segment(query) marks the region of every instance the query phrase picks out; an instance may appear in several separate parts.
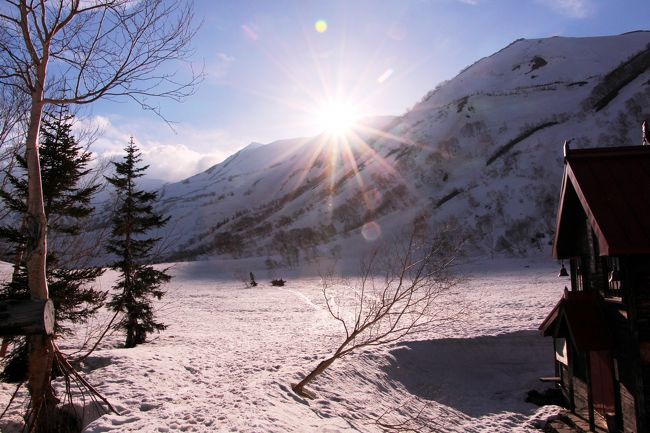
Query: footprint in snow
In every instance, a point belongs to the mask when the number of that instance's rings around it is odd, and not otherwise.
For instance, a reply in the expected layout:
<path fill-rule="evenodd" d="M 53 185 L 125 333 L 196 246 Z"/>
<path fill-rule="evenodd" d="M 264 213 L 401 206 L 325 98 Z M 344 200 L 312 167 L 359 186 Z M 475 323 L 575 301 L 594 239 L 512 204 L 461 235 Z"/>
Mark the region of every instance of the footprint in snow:
<path fill-rule="evenodd" d="M 160 404 L 143 402 L 140 406 L 139 409 L 141 412 L 146 412 L 156 408 L 160 407 Z"/>
<path fill-rule="evenodd" d="M 185 366 L 185 369 L 191 373 L 195 375 L 199 373 L 199 370 L 193 367 L 189 366 Z"/>

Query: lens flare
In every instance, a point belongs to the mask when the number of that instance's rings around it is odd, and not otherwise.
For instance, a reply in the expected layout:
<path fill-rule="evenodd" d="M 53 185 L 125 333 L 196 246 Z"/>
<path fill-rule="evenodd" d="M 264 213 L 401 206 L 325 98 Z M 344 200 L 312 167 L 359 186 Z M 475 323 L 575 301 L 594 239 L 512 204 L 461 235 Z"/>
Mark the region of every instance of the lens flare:
<path fill-rule="evenodd" d="M 253 29 L 252 27 L 246 24 L 245 24 L 241 26 L 241 27 L 244 33 L 249 39 L 253 41 L 257 41 L 259 36 L 258 35 Z"/>
<path fill-rule="evenodd" d="M 323 33 L 327 31 L 328 25 L 326 21 L 321 19 L 322 20 L 317 20 L 314 26 L 316 31 L 319 33 Z"/>
<path fill-rule="evenodd" d="M 381 228 L 379 224 L 373 221 L 363 224 L 361 231 L 363 237 L 368 241 L 374 241 L 381 236 Z"/>
<path fill-rule="evenodd" d="M 389 68 L 377 78 L 377 82 L 380 84 L 384 83 L 387 80 L 392 76 L 393 72 L 394 72 L 392 68 Z"/>

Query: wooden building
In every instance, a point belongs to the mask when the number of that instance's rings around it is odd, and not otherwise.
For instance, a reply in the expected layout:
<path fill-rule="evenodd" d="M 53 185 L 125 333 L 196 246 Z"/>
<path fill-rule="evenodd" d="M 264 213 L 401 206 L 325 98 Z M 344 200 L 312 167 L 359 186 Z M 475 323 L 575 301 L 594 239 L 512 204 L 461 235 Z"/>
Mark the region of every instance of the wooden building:
<path fill-rule="evenodd" d="M 571 150 L 565 145 L 565 165 L 553 252 L 555 258 L 570 264 L 570 281 L 563 296 L 540 326 L 543 335 L 554 337 L 556 378 L 572 411 L 587 420 L 592 430 L 599 426 L 613 432 L 650 432 L 650 146 L 581 149 Z"/>

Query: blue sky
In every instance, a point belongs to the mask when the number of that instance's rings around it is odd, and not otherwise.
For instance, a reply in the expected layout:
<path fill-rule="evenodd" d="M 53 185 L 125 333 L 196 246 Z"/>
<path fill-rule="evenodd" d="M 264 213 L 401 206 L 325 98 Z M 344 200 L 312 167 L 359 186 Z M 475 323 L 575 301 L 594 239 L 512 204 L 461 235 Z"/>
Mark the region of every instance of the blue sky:
<path fill-rule="evenodd" d="M 169 181 L 181 179 L 205 169 L 253 141 L 266 143 L 279 139 L 318 134 L 322 128 L 316 112 L 329 100 L 335 99 L 354 105 L 359 115 L 402 114 L 442 81 L 453 78 L 463 68 L 521 38 L 604 36 L 650 28 L 650 1 L 645 0 L 229 0 L 196 0 L 195 5 L 197 22 L 202 22 L 194 42 L 193 64 L 204 69 L 206 76 L 194 95 L 182 103 L 160 101 L 164 116 L 175 123 L 173 131 L 161 119 L 129 102 L 100 102 L 82 112 L 83 122 L 101 125 L 104 133 L 91 149 L 98 155 L 108 157 L 119 153 L 132 134 L 142 149 L 151 176 Z M 319 19 L 326 22 L 327 30 L 318 32 L 314 26 Z"/>

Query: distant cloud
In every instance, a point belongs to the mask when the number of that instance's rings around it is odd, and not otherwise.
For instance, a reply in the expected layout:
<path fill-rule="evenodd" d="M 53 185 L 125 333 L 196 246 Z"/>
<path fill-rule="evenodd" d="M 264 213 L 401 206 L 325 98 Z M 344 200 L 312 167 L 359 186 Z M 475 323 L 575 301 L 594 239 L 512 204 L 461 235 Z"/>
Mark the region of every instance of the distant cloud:
<path fill-rule="evenodd" d="M 559 14 L 572 18 L 576 18 L 581 19 L 590 16 L 594 10 L 593 0 L 535 0 L 539 3 L 548 7 L 549 7 Z"/>
<path fill-rule="evenodd" d="M 150 165 L 146 173 L 147 177 L 171 182 L 178 181 L 202 171 L 222 161 L 235 151 L 247 144 L 245 140 L 237 140 L 221 130 L 211 129 L 198 129 L 182 125 L 176 125 L 176 135 L 166 125 L 152 124 L 151 120 L 129 119 L 119 116 L 95 116 L 86 118 L 78 118 L 75 127 L 78 131 L 85 129 L 100 129 L 99 137 L 89 148 L 97 159 L 101 160 L 119 158 L 124 154 L 123 150 L 132 135 L 142 153 L 143 163 Z"/>
<path fill-rule="evenodd" d="M 162 179 L 168 181 L 180 180 L 205 170 L 211 166 L 223 160 L 226 156 L 221 153 L 205 155 L 190 149 L 185 144 L 179 143 L 172 143 L 168 144 L 157 142 L 140 143 L 136 140 L 137 144 L 142 147 L 143 160 L 150 165 L 148 172 L 151 178 Z"/>
<path fill-rule="evenodd" d="M 482 1 L 480 0 L 456 0 L 462 3 L 470 5 L 477 5 Z"/>
<path fill-rule="evenodd" d="M 145 174 L 149 178 L 162 180 L 166 182 L 171 182 L 178 181 L 203 171 L 223 160 L 226 156 L 212 154 L 208 155 L 204 155 L 190 149 L 186 145 L 178 143 L 167 144 L 148 141 L 144 142 L 134 138 L 135 143 L 141 152 L 144 165 L 150 165 Z M 100 160 L 118 160 L 124 155 L 124 151 L 113 148 L 96 155 Z"/>

